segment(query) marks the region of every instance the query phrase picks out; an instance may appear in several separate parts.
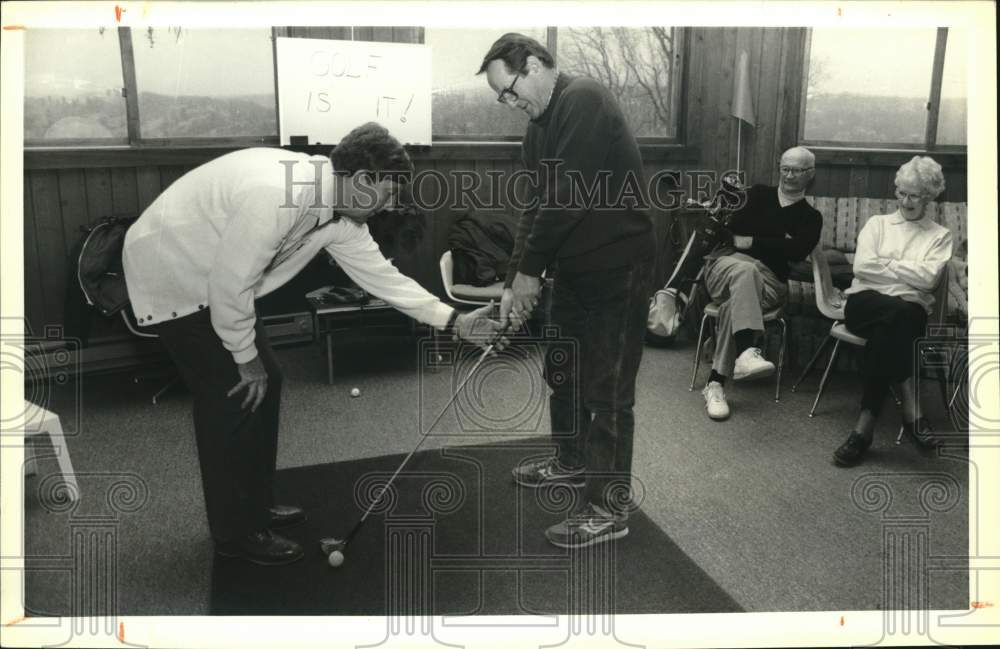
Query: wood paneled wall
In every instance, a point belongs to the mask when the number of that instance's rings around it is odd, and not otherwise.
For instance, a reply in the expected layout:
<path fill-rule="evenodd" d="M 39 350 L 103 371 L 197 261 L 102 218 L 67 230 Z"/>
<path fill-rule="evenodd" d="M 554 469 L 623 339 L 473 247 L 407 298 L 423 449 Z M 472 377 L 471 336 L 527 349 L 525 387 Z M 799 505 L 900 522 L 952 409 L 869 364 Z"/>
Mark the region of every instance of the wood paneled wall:
<path fill-rule="evenodd" d="M 777 160 L 783 150 L 797 143 L 804 30 L 795 28 L 689 28 L 684 122 L 685 146 L 643 145 L 648 175 L 664 169 L 724 171 L 735 168 L 737 125 L 731 111 L 734 70 L 741 50 L 750 54 L 750 84 L 754 95 L 757 126 L 743 129 L 741 161 L 750 182 L 777 182 Z M 73 265 L 67 254 L 80 236 L 79 227 L 109 214 L 136 215 L 177 178 L 190 169 L 232 149 L 221 148 L 137 149 L 133 150 L 29 151 L 25 153 L 24 204 L 25 287 L 26 313 L 32 332 L 64 323 L 66 291 Z M 872 151 L 860 152 L 818 151 L 816 179 L 810 193 L 815 195 L 890 198 L 894 171 L 913 153 Z M 471 170 L 485 180 L 487 171 L 515 172 L 519 165 L 518 145 L 510 143 L 470 144 L 449 143 L 413 151 L 417 171 L 433 169 L 446 175 L 453 196 L 458 190 L 449 171 Z M 439 295 L 443 295 L 438 266 L 452 220 L 472 206 L 454 208 L 449 204 L 427 214 L 428 228 L 417 252 L 397 260 L 402 270 Z M 934 156 L 946 166 L 948 189 L 939 201 L 965 201 L 965 155 Z M 355 27 L 354 38 L 403 42 L 421 42 L 422 28 Z M 288 28 L 287 35 L 326 38 L 350 38 L 350 28 Z M 127 336 L 122 326 L 95 318 L 92 334 L 93 342 Z M 670 219 L 668 214 L 656 212 L 657 240 L 664 241 Z M 668 259 L 660 254 L 658 278 L 665 279 Z"/>
<path fill-rule="evenodd" d="M 795 145 L 797 138 L 805 30 L 800 28 L 698 28 L 690 31 L 689 68 L 687 83 L 688 97 L 688 142 L 700 149 L 700 161 L 705 169 L 720 172 L 737 169 L 737 135 L 742 130 L 740 142 L 740 169 L 746 172 L 748 182 L 774 184 L 777 180 L 776 162 L 782 151 Z M 742 51 L 747 52 L 750 64 L 749 81 L 757 123 L 753 128 L 746 124 L 740 128 L 736 119 L 731 115 L 735 72 Z"/>

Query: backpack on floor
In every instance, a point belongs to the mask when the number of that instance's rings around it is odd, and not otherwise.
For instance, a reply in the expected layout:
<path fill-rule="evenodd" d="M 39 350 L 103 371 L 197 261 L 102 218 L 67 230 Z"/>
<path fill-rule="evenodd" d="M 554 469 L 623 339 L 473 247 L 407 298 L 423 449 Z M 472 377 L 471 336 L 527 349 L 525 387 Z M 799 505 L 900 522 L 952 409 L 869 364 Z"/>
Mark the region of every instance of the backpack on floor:
<path fill-rule="evenodd" d="M 103 218 L 85 230 L 85 235 L 79 245 L 76 266 L 78 283 L 88 305 L 95 307 L 103 316 L 111 316 L 117 314 L 130 304 L 123 271 L 122 254 L 125 236 L 129 226 L 135 222 L 136 218 L 111 216 Z"/>

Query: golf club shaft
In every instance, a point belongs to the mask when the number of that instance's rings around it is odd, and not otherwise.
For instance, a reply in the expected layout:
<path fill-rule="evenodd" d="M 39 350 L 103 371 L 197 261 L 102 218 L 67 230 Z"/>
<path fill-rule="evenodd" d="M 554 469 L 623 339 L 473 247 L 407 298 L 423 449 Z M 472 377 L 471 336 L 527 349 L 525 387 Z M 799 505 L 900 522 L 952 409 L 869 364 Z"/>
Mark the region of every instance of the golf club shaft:
<path fill-rule="evenodd" d="M 344 539 L 345 547 L 361 527 L 373 509 L 381 500 L 385 493 L 412 457 L 419 449 L 426 438 L 459 396 L 467 383 L 493 350 L 496 345 L 506 333 L 512 324 L 508 322 L 488 345 L 437 416 L 421 436 L 417 444 L 404 459 L 394 473 L 382 488 L 377 497 L 373 500 L 359 520 Z"/>

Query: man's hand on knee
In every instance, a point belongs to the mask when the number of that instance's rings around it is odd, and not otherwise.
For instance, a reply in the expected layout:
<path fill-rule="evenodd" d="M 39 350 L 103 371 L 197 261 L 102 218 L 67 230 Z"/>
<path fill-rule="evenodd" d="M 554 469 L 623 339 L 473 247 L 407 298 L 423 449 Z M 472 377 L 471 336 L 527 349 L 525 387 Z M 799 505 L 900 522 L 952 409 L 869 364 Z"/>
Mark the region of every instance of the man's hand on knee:
<path fill-rule="evenodd" d="M 227 397 L 233 397 L 246 387 L 247 394 L 240 407 L 244 409 L 249 405 L 254 413 L 263 400 L 267 390 L 267 373 L 259 355 L 249 362 L 236 364 L 240 377 L 240 382 L 227 393 Z"/>

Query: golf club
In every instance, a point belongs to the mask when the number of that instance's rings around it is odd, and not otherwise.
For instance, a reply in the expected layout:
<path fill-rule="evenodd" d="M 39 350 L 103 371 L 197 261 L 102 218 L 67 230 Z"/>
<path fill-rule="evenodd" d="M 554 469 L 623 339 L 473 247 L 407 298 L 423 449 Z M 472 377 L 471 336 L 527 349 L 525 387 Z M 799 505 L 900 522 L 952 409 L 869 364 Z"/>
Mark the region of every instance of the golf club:
<path fill-rule="evenodd" d="M 358 521 L 343 539 L 328 537 L 320 540 L 321 551 L 326 555 L 331 566 L 338 567 L 342 564 L 344 559 L 343 554 L 347 546 L 361 528 L 372 511 L 380 501 L 393 482 L 407 464 L 411 458 L 419 449 L 429 433 L 437 424 L 455 401 L 465 386 L 510 328 L 512 322 L 509 320 L 495 336 L 487 346 L 479 358 L 456 389 L 448 401 L 437 416 L 421 436 L 417 444 L 403 460 L 399 466 L 369 505 Z"/>

